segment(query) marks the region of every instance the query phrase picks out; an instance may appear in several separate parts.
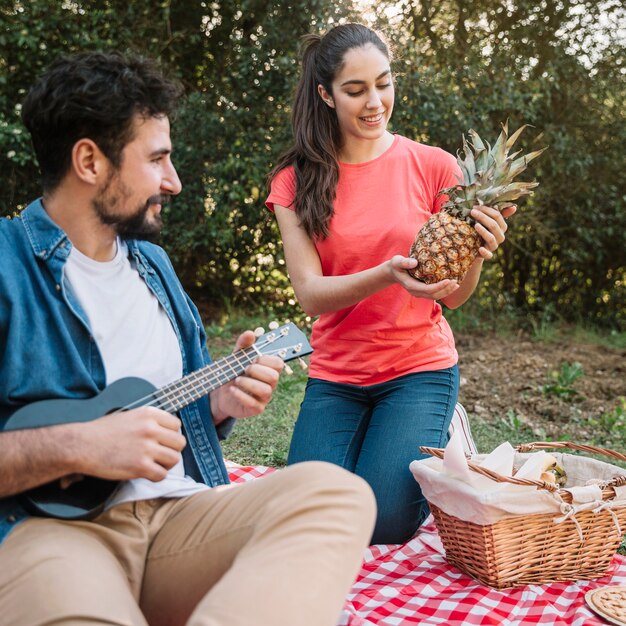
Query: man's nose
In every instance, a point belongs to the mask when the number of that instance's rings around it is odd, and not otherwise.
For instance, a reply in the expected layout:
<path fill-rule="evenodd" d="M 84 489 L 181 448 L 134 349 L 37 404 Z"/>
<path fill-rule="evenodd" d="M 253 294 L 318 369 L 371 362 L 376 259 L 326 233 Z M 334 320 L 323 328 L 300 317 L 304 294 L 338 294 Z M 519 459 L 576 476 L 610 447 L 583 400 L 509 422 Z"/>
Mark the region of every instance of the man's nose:
<path fill-rule="evenodd" d="M 174 165 L 170 163 L 168 170 L 165 174 L 162 181 L 162 189 L 168 193 L 173 195 L 177 195 L 182 190 L 182 185 Z"/>

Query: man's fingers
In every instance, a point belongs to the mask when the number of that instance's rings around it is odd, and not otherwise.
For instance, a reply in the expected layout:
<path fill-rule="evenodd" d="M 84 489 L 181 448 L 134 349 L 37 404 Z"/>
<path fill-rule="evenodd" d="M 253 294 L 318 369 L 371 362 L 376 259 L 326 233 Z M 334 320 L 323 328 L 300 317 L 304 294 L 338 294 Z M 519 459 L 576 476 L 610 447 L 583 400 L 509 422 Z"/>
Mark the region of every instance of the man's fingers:
<path fill-rule="evenodd" d="M 243 379 L 247 378 L 254 379 L 275 386 L 278 382 L 280 374 L 284 367 L 284 363 L 280 357 L 271 355 L 266 355 L 260 357 L 253 363 L 246 368 L 245 372 L 246 377 L 239 377 Z"/>
<path fill-rule="evenodd" d="M 159 444 L 175 451 L 178 453 L 186 446 L 186 439 L 180 432 L 167 429 L 163 429 L 159 434 L 157 439 Z"/>
<path fill-rule="evenodd" d="M 152 461 L 167 470 L 171 469 L 180 460 L 180 453 L 166 446 L 160 446 L 152 453 Z"/>
<path fill-rule="evenodd" d="M 247 389 L 243 389 L 239 387 L 232 387 L 228 389 L 228 393 L 232 395 L 232 400 L 240 404 L 244 409 L 244 415 L 256 415 L 262 412 L 271 398 L 272 394 L 268 385 L 265 391 L 257 389 L 254 393 Z"/>
<path fill-rule="evenodd" d="M 140 473 L 139 477 L 144 478 L 153 482 L 159 482 L 163 480 L 167 476 L 168 470 L 165 466 L 153 460 L 148 460 L 143 466 Z"/>
<path fill-rule="evenodd" d="M 158 424 L 164 428 L 173 431 L 179 431 L 181 428 L 181 420 L 177 417 L 171 414 L 161 410 L 156 410 L 159 412 L 155 413 L 155 418 Z"/>
<path fill-rule="evenodd" d="M 236 342 L 235 349 L 237 350 L 246 348 L 252 345 L 255 341 L 256 337 L 253 331 L 249 330 L 243 332 L 238 338 Z"/>
<path fill-rule="evenodd" d="M 271 382 L 264 382 L 260 380 L 245 376 L 247 377 L 240 377 L 236 380 L 232 390 L 233 392 L 238 391 L 238 400 L 244 401 L 246 395 L 256 400 L 267 403 L 270 400 L 274 390 L 278 381 L 278 378 Z"/>

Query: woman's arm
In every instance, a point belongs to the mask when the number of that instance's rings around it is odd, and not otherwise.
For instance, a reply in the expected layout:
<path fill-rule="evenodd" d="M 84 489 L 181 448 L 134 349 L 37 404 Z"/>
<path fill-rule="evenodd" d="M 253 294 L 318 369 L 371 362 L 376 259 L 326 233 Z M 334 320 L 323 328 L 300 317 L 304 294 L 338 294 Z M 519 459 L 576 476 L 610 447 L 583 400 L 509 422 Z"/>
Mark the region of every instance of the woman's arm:
<path fill-rule="evenodd" d="M 416 266 L 416 260 L 398 255 L 374 267 L 352 274 L 337 276 L 324 276 L 318 254 L 312 241 L 301 227 L 294 211 L 275 204 L 274 209 L 282 237 L 287 266 L 293 287 L 302 309 L 309 315 L 313 316 L 346 308 L 395 283 L 401 284 L 412 296 L 436 300 L 448 297 L 459 288 L 455 281 L 447 280 L 428 285 L 414 279 L 407 274 L 406 270 Z"/>

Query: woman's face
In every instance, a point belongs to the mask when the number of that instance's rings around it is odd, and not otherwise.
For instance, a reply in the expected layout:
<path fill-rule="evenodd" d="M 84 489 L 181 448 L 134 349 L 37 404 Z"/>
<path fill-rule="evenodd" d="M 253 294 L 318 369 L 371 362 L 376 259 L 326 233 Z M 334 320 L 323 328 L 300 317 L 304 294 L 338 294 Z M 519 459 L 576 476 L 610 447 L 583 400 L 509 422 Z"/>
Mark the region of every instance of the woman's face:
<path fill-rule="evenodd" d="M 335 109 L 344 141 L 355 139 L 375 140 L 383 136 L 392 113 L 394 101 L 394 87 L 388 58 L 371 43 L 361 47 L 351 49 L 345 54 L 343 67 L 332 83 L 332 96 L 320 85 L 318 89 L 320 95 L 327 105 Z"/>

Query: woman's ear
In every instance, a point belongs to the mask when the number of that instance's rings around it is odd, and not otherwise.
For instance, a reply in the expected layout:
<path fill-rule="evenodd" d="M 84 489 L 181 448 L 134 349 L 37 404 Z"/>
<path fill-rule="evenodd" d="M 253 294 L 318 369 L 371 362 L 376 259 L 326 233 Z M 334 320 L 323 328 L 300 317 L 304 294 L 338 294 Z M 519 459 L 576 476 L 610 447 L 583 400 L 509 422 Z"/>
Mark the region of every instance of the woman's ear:
<path fill-rule="evenodd" d="M 75 174 L 79 179 L 88 184 L 96 184 L 102 176 L 107 175 L 108 167 L 108 160 L 101 151 L 92 139 L 84 138 L 77 141 L 74 145 L 72 151 L 72 162 L 71 166 Z"/>
<path fill-rule="evenodd" d="M 334 101 L 332 97 L 321 84 L 319 85 L 318 86 L 318 93 L 322 99 L 329 107 L 334 108 L 335 108 L 335 106 Z"/>

